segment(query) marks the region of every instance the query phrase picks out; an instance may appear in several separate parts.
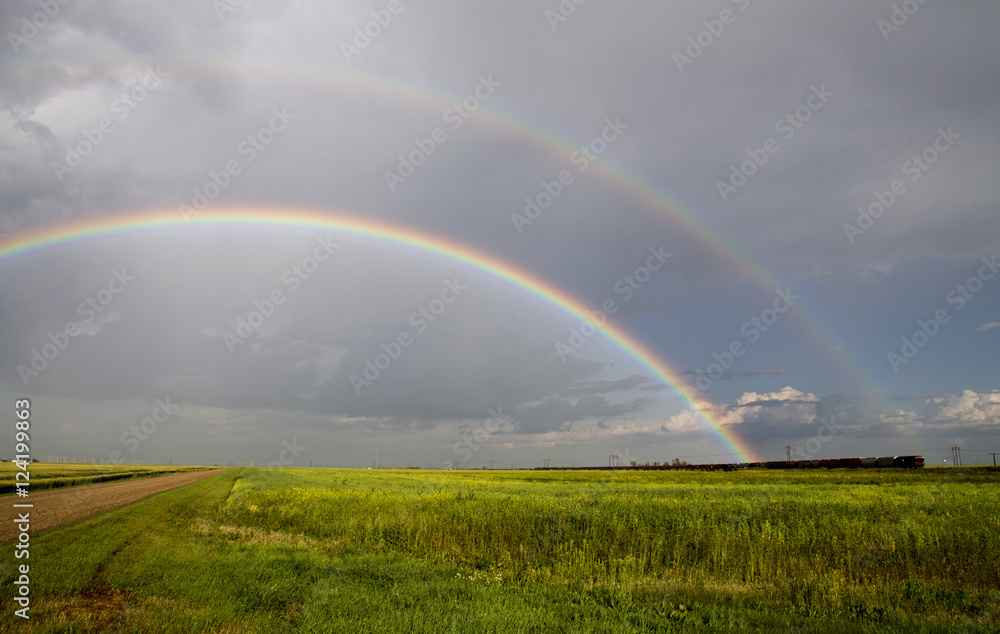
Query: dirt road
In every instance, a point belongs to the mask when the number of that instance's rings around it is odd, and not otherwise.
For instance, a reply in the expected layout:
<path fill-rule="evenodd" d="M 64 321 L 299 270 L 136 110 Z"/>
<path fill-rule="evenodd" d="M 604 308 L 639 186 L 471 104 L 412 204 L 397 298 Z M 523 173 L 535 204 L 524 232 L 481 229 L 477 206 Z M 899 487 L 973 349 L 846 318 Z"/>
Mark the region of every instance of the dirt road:
<path fill-rule="evenodd" d="M 198 471 L 132 480 L 33 492 L 26 498 L 19 498 L 13 495 L 0 496 L 0 504 L 4 509 L 4 521 L 0 521 L 0 543 L 15 539 L 19 533 L 16 523 L 10 520 L 16 518 L 19 512 L 30 512 L 30 532 L 34 534 L 41 530 L 80 519 L 134 502 L 151 495 L 190 484 L 225 470 L 215 469 L 207 471 Z M 11 504 L 30 503 L 33 508 L 13 508 Z"/>

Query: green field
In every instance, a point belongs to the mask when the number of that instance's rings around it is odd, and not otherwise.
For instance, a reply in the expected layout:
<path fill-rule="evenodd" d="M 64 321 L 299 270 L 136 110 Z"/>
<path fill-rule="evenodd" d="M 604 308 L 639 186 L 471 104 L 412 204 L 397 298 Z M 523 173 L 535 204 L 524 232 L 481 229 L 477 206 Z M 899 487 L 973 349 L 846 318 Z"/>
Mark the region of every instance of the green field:
<path fill-rule="evenodd" d="M 996 470 L 676 472 L 616 472 L 277 470 L 235 469 L 100 517 L 57 528 L 32 539 L 32 626 L 12 616 L 12 556 L 5 557 L 0 593 L 4 607 L 0 631 L 242 632 L 631 632 L 736 631 L 814 632 L 1000 632 L 1000 474 Z"/>
<path fill-rule="evenodd" d="M 208 469 L 213 467 L 111 464 L 53 463 L 38 462 L 29 464 L 29 492 L 69 486 L 75 486 L 109 481 L 133 479 L 196 470 Z M 14 493 L 15 487 L 16 473 L 23 472 L 12 462 L 0 462 L 0 495 Z M 23 476 L 16 481 L 25 481 Z"/>

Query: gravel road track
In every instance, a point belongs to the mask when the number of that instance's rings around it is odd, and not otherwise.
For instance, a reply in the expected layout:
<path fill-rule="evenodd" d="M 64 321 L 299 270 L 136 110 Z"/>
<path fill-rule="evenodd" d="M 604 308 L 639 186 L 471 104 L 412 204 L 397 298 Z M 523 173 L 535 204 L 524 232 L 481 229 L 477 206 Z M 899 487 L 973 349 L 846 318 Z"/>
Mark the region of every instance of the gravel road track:
<path fill-rule="evenodd" d="M 30 533 L 34 534 L 44 529 L 81 519 L 137 501 L 149 496 L 187 485 L 221 472 L 226 469 L 188 472 L 132 480 L 31 492 L 27 498 L 19 498 L 14 495 L 0 496 L 0 504 L 5 507 L 4 515 L 7 521 L 0 521 L 0 543 L 15 539 L 19 532 L 16 523 L 12 520 L 18 517 L 17 513 L 30 512 Z M 34 508 L 14 508 L 10 505 L 18 503 L 30 503 Z"/>

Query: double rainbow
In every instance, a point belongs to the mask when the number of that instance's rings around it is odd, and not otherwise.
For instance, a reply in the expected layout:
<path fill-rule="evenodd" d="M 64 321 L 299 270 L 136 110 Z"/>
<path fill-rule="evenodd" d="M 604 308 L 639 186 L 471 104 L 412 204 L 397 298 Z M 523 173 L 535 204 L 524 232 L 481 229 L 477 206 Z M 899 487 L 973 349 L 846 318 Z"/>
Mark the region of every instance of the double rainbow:
<path fill-rule="evenodd" d="M 205 228 L 247 227 L 322 230 L 425 253 L 502 282 L 528 294 L 580 321 L 590 319 L 588 307 L 570 294 L 540 278 L 497 257 L 413 228 L 355 215 L 306 209 L 279 208 L 231 207 L 208 210 L 188 225 L 176 209 L 138 212 L 89 218 L 27 232 L 0 245 L 0 265 L 30 254 L 100 239 L 111 239 L 152 232 L 178 234 Z M 606 339 L 688 403 L 717 439 L 741 462 L 756 461 L 753 450 L 731 429 L 720 422 L 713 412 L 713 408 L 684 383 L 679 372 L 625 330 L 607 320 L 598 328 Z"/>
<path fill-rule="evenodd" d="M 255 77 L 267 77 L 276 82 L 287 82 L 336 90 L 349 97 L 360 95 L 390 103 L 413 105 L 440 113 L 462 100 L 462 93 L 474 88 L 476 80 L 452 93 L 409 82 L 401 78 L 384 76 L 336 65 L 318 64 L 308 60 L 286 60 L 263 57 L 242 57 L 238 59 L 198 56 L 173 56 L 162 59 L 169 71 L 196 74 L 237 76 L 251 68 Z M 687 235 L 719 261 L 725 263 L 731 271 L 767 296 L 771 296 L 777 283 L 774 276 L 764 267 L 744 253 L 738 245 L 701 217 L 651 183 L 618 164 L 606 155 L 589 165 L 588 173 L 680 227 Z M 579 144 L 554 131 L 554 127 L 531 123 L 526 116 L 508 114 L 495 107 L 495 100 L 502 97 L 502 86 L 499 95 L 483 103 L 466 125 L 482 125 L 561 161 L 566 161 Z M 885 402 L 874 388 L 877 382 L 852 359 L 833 330 L 807 308 L 804 302 L 797 302 L 792 311 L 801 326 L 859 391 L 884 408 Z M 117 68 L 126 63 L 141 68 L 150 62 L 142 57 L 129 58 L 121 54 L 111 57 L 90 59 L 87 64 L 96 68 Z M 36 65 L 43 66 L 50 61 L 44 58 L 18 59 L 10 63 L 29 72 Z M 627 113 L 621 113 L 626 124 L 638 125 L 628 120 Z M 440 125 L 440 120 L 429 119 L 429 125 Z"/>
<path fill-rule="evenodd" d="M 394 78 L 301 60 L 279 60 L 268 58 L 236 59 L 176 56 L 163 60 L 173 72 L 237 75 L 252 68 L 254 76 L 336 90 L 349 96 L 357 95 L 442 111 L 461 99 L 462 86 L 457 86 L 454 94 Z M 408 228 L 341 216 L 330 216 L 302 210 L 277 218 L 263 219 L 267 209 L 242 210 L 229 221 L 209 215 L 198 221 L 220 224 L 239 223 L 236 217 L 253 212 L 241 222 L 319 227 L 362 235 L 438 254 L 519 287 L 581 319 L 586 317 L 586 309 L 572 297 L 531 275 L 483 253 Z M 607 157 L 603 155 L 587 172 L 683 229 L 686 234 L 750 284 L 770 296 L 776 284 L 773 275 L 713 226 L 650 183 Z M 0 247 L 0 261 L 14 254 L 86 238 L 156 227 L 176 228 L 176 219 L 131 215 L 111 217 L 107 221 L 89 220 L 27 234 Z M 606 323 L 603 334 L 687 401 L 728 449 L 743 460 L 754 454 L 734 432 L 724 429 L 706 405 L 678 380 L 678 373 L 623 330 Z M 500 112 L 491 101 L 483 104 L 468 124 L 483 125 L 564 162 L 579 144 L 555 132 L 554 128 L 531 123 L 526 117 Z M 874 388 L 876 384 L 847 353 L 835 333 L 799 301 L 792 310 L 799 323 L 847 378 L 877 405 L 886 406 Z M 104 60 L 91 60 L 92 65 L 116 67 L 127 61 L 118 56 Z M 21 67 L 46 62 L 18 60 L 12 63 Z M 137 67 L 146 64 L 148 60 L 132 59 Z M 619 113 L 631 124 L 626 113 Z"/>

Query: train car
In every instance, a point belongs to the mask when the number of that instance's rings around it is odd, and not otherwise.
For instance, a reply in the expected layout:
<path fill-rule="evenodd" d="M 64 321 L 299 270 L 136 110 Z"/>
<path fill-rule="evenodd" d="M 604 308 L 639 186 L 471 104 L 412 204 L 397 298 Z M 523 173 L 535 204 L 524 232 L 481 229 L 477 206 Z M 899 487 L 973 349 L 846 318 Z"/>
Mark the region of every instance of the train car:
<path fill-rule="evenodd" d="M 922 468 L 924 465 L 924 456 L 895 456 L 892 466 L 896 468 Z"/>
<path fill-rule="evenodd" d="M 539 470 L 666 470 L 702 471 L 729 471 L 758 468 L 763 469 L 812 469 L 823 468 L 827 469 L 842 468 L 854 469 L 859 468 L 921 468 L 925 466 L 925 456 L 885 456 L 879 457 L 794 460 L 742 463 L 690 464 L 681 465 L 663 464 L 627 465 L 583 467 L 534 467 Z"/>

